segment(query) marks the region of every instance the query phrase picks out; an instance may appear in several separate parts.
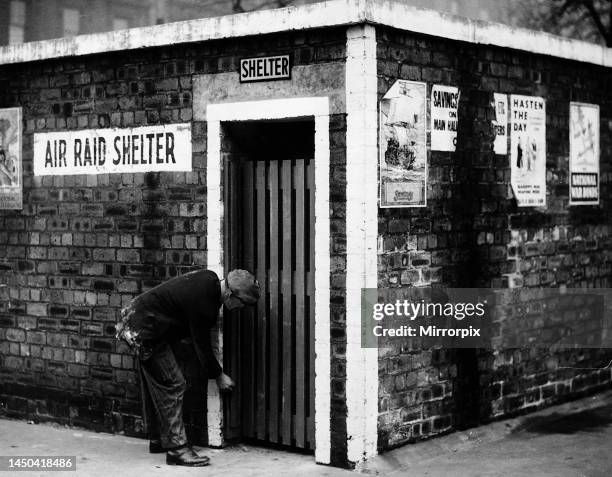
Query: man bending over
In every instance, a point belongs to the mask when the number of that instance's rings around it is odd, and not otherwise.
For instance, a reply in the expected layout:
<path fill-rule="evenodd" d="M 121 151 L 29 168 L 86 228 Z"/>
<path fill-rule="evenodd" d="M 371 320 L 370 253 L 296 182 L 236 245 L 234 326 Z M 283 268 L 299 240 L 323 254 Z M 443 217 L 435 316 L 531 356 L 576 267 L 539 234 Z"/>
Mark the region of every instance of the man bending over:
<path fill-rule="evenodd" d="M 182 406 L 186 383 L 172 350 L 171 344 L 185 337 L 190 337 L 197 357 L 209 379 L 215 378 L 221 392 L 231 391 L 234 386 L 233 380 L 225 374 L 215 357 L 210 342 L 210 329 L 216 324 L 220 307 L 224 305 L 229 311 L 256 304 L 260 294 L 260 287 L 254 276 L 245 270 L 233 270 L 221 281 L 214 272 L 207 270 L 197 270 L 169 280 L 136 297 L 129 306 L 122 310 L 122 320 L 117 325 L 117 337 L 128 343 L 136 352 L 141 385 L 145 429 L 150 437 L 149 450 L 153 453 L 166 452 L 166 463 L 172 465 L 199 466 L 209 465 L 209 458 L 196 452 L 187 441 L 182 413 Z"/>

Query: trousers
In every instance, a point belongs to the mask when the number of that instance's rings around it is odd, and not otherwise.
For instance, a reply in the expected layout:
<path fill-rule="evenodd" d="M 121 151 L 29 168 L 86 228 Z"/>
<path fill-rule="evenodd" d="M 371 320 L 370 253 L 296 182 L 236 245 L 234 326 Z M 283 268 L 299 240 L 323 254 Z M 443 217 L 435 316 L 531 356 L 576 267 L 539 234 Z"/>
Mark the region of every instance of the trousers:
<path fill-rule="evenodd" d="M 160 439 L 162 446 L 167 450 L 188 444 L 183 419 L 183 398 L 186 387 L 186 382 L 169 344 L 163 343 L 153 348 L 149 348 L 147 353 L 140 353 L 137 359 L 140 377 L 145 431 L 151 439 Z"/>

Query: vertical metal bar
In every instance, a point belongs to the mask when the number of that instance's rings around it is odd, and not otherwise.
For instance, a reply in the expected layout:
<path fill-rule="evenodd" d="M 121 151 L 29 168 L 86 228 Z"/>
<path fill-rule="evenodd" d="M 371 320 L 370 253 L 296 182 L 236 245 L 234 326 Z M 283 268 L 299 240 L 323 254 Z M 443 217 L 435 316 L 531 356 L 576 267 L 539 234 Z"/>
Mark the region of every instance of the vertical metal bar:
<path fill-rule="evenodd" d="M 225 236 L 225 253 L 224 262 L 226 271 L 235 267 L 238 252 L 236 246 L 240 220 L 238 212 L 238 197 L 234 194 L 238 184 L 237 169 L 235 162 L 237 158 L 231 153 L 227 153 L 224 165 L 224 197 L 227 214 L 223 224 Z M 235 315 L 224 310 L 223 328 L 224 332 L 224 371 L 240 380 L 240 373 L 239 356 L 237 352 L 240 348 L 240 329 Z M 241 420 L 240 390 L 238 386 L 233 393 L 224 400 L 224 410 L 226 421 L 226 431 L 228 439 L 239 437 Z"/>
<path fill-rule="evenodd" d="M 240 250 L 238 246 L 238 238 L 242 231 L 241 226 L 242 222 L 240 202 L 240 193 L 239 188 L 241 183 L 240 176 L 240 164 L 238 158 L 232 154 L 232 159 L 228 162 L 231 164 L 230 169 L 230 178 L 228 194 L 231 196 L 230 203 L 231 218 L 230 223 L 230 240 L 231 244 L 230 253 L 230 266 L 226 272 L 236 267 L 240 260 Z M 242 373 L 240 356 L 242 331 L 239 318 L 238 313 L 234 312 L 227 312 L 226 312 L 231 323 L 231 330 L 233 335 L 230 339 L 232 343 L 231 353 L 232 373 L 237 379 L 241 379 Z M 231 406 L 232 426 L 242 435 L 242 423 L 241 414 L 243 393 L 240 385 L 238 385 L 231 394 Z"/>
<path fill-rule="evenodd" d="M 256 414 L 257 428 L 257 438 L 263 440 L 267 439 L 266 432 L 268 415 L 266 402 L 269 371 L 267 364 L 266 355 L 268 344 L 268 333 L 267 329 L 269 312 L 268 305 L 267 259 L 266 254 L 266 231 L 268 219 L 266 205 L 266 161 L 256 161 L 255 195 L 256 203 L 256 235 L 257 239 L 256 256 L 256 275 L 261 287 L 261 297 L 257 306 L 257 339 L 258 347 L 255 361 L 258 367 L 257 380 L 257 410 Z"/>
<path fill-rule="evenodd" d="M 254 317 L 254 311 L 250 306 L 240 311 L 240 326 L 242 330 L 242 346 L 240 351 L 242 367 L 242 376 L 243 384 L 240 389 L 243 393 L 242 406 L 242 421 L 243 435 L 247 437 L 255 437 L 255 400 L 256 396 L 255 383 L 257 370 L 255 356 L 257 344 L 256 339 L 256 323 Z M 244 229 L 240 236 L 242 243 L 243 260 L 238 266 L 253 272 L 255 263 L 254 204 L 254 177 L 252 160 L 245 160 L 242 164 L 242 210 L 243 216 L 242 225 Z"/>
<path fill-rule="evenodd" d="M 270 248 L 269 275 L 270 313 L 270 340 L 269 345 L 270 361 L 270 392 L 269 438 L 271 442 L 280 443 L 279 436 L 279 409 L 280 393 L 279 378 L 281 374 L 282 364 L 279 343 L 279 253 L 280 249 L 279 236 L 279 194 L 278 161 L 272 160 L 269 164 L 268 184 L 270 201 L 269 244 Z"/>
<path fill-rule="evenodd" d="M 295 442 L 297 447 L 304 448 L 305 442 L 306 415 L 304 390 L 307 389 L 305 378 L 305 367 L 307 347 L 305 342 L 306 332 L 305 327 L 308 326 L 309 320 L 305 313 L 305 262 L 306 258 L 305 249 L 305 178 L 304 159 L 298 159 L 293 170 L 295 194 L 295 239 L 294 243 L 295 251 L 294 289 L 296 307 L 295 326 L 295 351 L 296 355 L 295 384 L 296 391 L 295 408 Z"/>
<path fill-rule="evenodd" d="M 293 339 L 292 326 L 292 244 L 292 219 L 291 215 L 292 209 L 292 161 L 288 159 L 278 160 L 281 170 L 282 220 L 281 236 L 283 241 L 282 254 L 282 279 L 281 283 L 282 307 L 282 391 L 281 411 L 282 411 L 281 425 L 282 443 L 286 445 L 291 445 L 292 417 L 291 408 L 293 387 L 292 376 L 293 348 L 292 343 Z"/>
<path fill-rule="evenodd" d="M 309 390 L 309 413 L 307 423 L 307 434 L 308 446 L 311 450 L 315 448 L 314 436 L 315 394 L 314 384 L 315 360 L 314 340 L 315 332 L 314 326 L 315 322 L 314 309 L 315 311 L 315 285 L 314 281 L 315 229 L 316 224 L 315 211 L 315 192 L 314 169 L 314 160 L 307 160 L 307 166 L 306 170 L 309 205 L 309 219 L 310 220 L 308 249 L 306 252 L 309 263 L 307 281 L 307 291 L 309 298 L 309 309 L 308 320 L 309 338 L 308 342 L 309 350 L 308 370 Z"/>

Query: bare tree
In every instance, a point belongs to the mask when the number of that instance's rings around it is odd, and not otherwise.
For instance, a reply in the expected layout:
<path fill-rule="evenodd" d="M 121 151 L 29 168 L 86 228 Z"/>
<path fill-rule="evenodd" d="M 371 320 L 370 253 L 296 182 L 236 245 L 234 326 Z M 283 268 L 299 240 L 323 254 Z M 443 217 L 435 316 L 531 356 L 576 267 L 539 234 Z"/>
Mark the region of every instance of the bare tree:
<path fill-rule="evenodd" d="M 232 0 L 232 11 L 235 13 L 241 13 L 245 11 L 241 4 L 241 0 Z"/>
<path fill-rule="evenodd" d="M 522 23 L 527 27 L 544 30 L 553 33 L 599 43 L 603 42 L 608 47 L 612 47 L 612 0 L 521 0 Z"/>
<path fill-rule="evenodd" d="M 248 11 L 267 9 L 280 8 L 288 6 L 293 3 L 293 0 L 267 0 L 263 2 L 253 6 L 248 10 L 242 6 L 242 0 L 232 0 L 232 9 L 234 13 L 240 13 Z"/>

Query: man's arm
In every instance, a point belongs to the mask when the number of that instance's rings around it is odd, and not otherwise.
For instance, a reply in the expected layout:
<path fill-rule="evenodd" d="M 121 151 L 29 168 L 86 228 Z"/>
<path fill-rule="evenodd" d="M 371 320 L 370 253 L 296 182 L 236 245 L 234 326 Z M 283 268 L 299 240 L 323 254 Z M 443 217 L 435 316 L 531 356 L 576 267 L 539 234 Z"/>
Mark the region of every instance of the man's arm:
<path fill-rule="evenodd" d="M 208 329 L 208 338 L 201 340 L 203 346 L 200 346 L 200 340 L 193 338 L 192 341 L 196 354 L 202 366 L 206 370 L 208 379 L 216 379 L 217 384 L 221 392 L 231 392 L 235 386 L 234 381 L 229 376 L 224 373 L 213 352 L 210 343 L 210 332 Z"/>
<path fill-rule="evenodd" d="M 207 327 L 197 326 L 194 320 L 190 320 L 190 326 L 192 337 L 192 341 L 196 355 L 202 367 L 206 370 L 207 376 L 210 379 L 218 378 L 223 372 L 221 367 L 213 352 L 210 340 L 210 329 Z"/>

